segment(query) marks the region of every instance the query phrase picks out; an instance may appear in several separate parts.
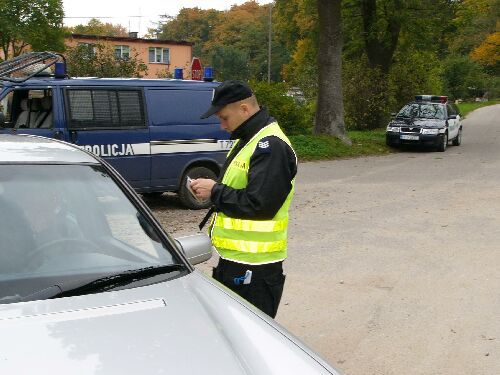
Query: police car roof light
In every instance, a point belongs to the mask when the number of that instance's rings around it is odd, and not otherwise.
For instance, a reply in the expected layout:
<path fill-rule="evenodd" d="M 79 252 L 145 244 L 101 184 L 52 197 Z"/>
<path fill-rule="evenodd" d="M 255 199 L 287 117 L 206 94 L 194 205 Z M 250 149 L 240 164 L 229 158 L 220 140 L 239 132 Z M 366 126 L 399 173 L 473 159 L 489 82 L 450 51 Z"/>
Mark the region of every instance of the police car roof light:
<path fill-rule="evenodd" d="M 428 101 L 432 102 L 443 103 L 443 104 L 447 102 L 448 98 L 447 96 L 427 95 L 419 95 L 415 96 L 415 98 L 416 101 Z"/>

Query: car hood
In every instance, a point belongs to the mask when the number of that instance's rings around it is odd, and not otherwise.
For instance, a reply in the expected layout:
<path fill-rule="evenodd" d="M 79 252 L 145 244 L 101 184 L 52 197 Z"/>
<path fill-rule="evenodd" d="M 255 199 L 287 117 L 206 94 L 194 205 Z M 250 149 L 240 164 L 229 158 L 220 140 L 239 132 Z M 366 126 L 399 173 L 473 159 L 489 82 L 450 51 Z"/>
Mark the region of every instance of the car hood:
<path fill-rule="evenodd" d="M 405 122 L 404 120 L 396 119 L 391 122 L 391 126 L 411 127 L 434 128 L 442 128 L 446 126 L 446 122 L 445 120 L 433 119 L 420 119 L 416 118 L 411 122 L 412 121 Z"/>
<path fill-rule="evenodd" d="M 0 305 L 0 374 L 39 374 L 130 374 L 134 373 L 167 374 L 338 374 L 330 367 L 273 320 L 262 314 L 245 302 L 233 298 L 231 293 L 196 271 L 184 277 L 150 286 L 83 296 Z"/>

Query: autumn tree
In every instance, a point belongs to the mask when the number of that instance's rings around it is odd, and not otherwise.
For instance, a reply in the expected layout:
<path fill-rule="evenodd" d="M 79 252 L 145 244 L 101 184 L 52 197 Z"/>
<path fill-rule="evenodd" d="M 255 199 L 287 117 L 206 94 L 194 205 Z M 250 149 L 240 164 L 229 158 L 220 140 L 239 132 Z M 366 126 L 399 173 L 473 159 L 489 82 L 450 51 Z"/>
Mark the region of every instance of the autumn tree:
<path fill-rule="evenodd" d="M 121 25 L 117 24 L 108 23 L 104 23 L 99 20 L 93 17 L 87 24 L 80 24 L 73 27 L 69 27 L 68 31 L 72 33 L 103 36 L 112 36 L 119 37 L 128 36 L 127 29 Z"/>
<path fill-rule="evenodd" d="M 47 50 L 60 51 L 64 49 L 64 36 L 62 26 L 64 12 L 63 11 L 62 0 L 33 0 L 29 1 L 19 0 L 0 0 L 0 42 L 4 57 L 6 59 L 17 56 L 29 49 L 36 51 L 39 50 Z"/>
<path fill-rule="evenodd" d="M 147 66 L 138 57 L 138 53 L 132 50 L 130 56 L 126 59 L 119 59 L 115 57 L 114 49 L 110 46 L 101 44 L 87 45 L 82 44 L 67 50 L 66 55 L 66 59 L 68 66 L 68 73 L 72 76 L 91 76 L 103 78 L 118 77 L 142 77 L 147 71 Z"/>
<path fill-rule="evenodd" d="M 176 18 L 164 15 L 157 28 L 149 30 L 149 36 L 154 38 L 179 41 L 188 41 L 194 43 L 193 48 L 193 52 L 194 56 L 200 56 L 205 45 L 212 37 L 212 32 L 217 25 L 221 22 L 220 16 L 222 12 L 212 9 L 204 10 L 196 7 L 194 8 L 182 8 Z"/>

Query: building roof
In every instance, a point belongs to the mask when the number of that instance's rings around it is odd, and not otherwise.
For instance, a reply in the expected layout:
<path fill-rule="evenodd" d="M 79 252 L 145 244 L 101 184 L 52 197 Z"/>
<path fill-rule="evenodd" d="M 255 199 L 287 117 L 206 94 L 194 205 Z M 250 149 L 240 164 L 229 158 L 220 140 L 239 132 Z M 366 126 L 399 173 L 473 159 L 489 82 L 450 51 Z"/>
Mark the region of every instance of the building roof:
<path fill-rule="evenodd" d="M 129 37 L 107 36 L 96 35 L 80 34 L 71 33 L 71 37 L 75 39 L 98 40 L 108 41 L 127 42 L 140 42 L 148 44 L 174 45 L 193 46 L 194 43 L 186 41 L 178 41 L 158 39 L 152 39 Z"/>

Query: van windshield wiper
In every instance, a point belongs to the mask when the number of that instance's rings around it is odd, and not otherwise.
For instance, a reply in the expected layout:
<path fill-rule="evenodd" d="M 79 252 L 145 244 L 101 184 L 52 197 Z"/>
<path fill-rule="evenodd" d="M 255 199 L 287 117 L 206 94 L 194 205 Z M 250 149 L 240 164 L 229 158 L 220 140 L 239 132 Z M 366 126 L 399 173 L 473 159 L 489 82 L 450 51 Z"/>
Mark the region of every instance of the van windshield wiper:
<path fill-rule="evenodd" d="M 100 278 L 76 287 L 66 290 L 60 287 L 62 290 L 47 298 L 58 298 L 91 293 L 98 291 L 105 291 L 137 281 L 145 279 L 162 274 L 184 269 L 187 267 L 183 264 L 170 264 L 168 265 L 163 265 L 151 266 L 138 269 L 133 269 Z"/>
<path fill-rule="evenodd" d="M 170 264 L 166 265 L 158 265 L 135 269 L 128 270 L 96 279 L 90 282 L 86 282 L 81 285 L 67 289 L 64 288 L 64 285 L 53 285 L 37 291 L 26 296 L 17 296 L 6 298 L 6 301 L 0 301 L 2 303 L 23 302 L 28 301 L 59 298 L 84 294 L 88 294 L 99 291 L 105 291 L 137 281 L 145 279 L 159 275 L 181 270 L 187 267 L 183 264 Z"/>

